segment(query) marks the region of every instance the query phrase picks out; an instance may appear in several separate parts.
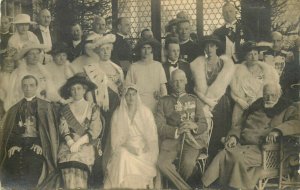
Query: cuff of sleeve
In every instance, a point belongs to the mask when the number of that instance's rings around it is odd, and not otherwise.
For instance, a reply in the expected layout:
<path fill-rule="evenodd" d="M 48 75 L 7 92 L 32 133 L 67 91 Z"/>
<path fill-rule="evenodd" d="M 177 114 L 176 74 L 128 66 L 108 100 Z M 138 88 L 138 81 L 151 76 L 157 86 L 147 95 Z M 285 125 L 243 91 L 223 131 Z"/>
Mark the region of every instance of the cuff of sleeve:
<path fill-rule="evenodd" d="M 88 135 L 89 143 L 91 143 L 95 140 L 91 137 L 93 137 L 91 133 L 89 132 L 91 131 L 86 131 L 86 135 Z"/>
<path fill-rule="evenodd" d="M 179 138 L 178 131 L 178 127 L 175 131 L 175 133 L 174 138 L 177 139 Z"/>
<path fill-rule="evenodd" d="M 283 135 L 283 134 L 281 130 L 277 128 L 275 128 L 271 131 L 276 132 L 278 132 L 280 137 L 281 136 Z"/>

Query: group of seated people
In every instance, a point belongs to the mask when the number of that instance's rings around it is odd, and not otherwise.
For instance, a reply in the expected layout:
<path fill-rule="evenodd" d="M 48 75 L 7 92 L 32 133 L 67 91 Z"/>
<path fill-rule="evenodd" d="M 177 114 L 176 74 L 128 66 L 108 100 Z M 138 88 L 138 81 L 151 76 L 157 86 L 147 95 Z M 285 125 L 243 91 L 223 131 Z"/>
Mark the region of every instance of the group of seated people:
<path fill-rule="evenodd" d="M 109 189 L 129 188 L 136 189 L 152 189 L 165 188 L 159 184 L 166 178 L 176 189 L 194 189 L 199 183 L 208 188 L 211 184 L 221 188 L 253 189 L 260 178 L 262 161 L 262 143 L 276 143 L 282 136 L 300 135 L 300 117 L 299 90 L 299 68 L 300 36 L 297 40 L 293 54 L 282 49 L 283 36 L 278 32 L 273 32 L 271 36 L 273 43 L 271 47 L 251 41 L 251 32 L 236 19 L 234 6 L 227 2 L 223 7 L 223 14 L 226 24 L 209 35 L 193 40 L 190 30 L 190 23 L 187 16 L 182 12 L 167 24 L 168 34 L 162 51 L 161 46 L 149 29 L 144 29 L 140 38 L 133 49 L 126 37 L 130 34 L 130 20 L 124 17 L 118 18 L 116 34 L 108 32 L 104 29 L 99 29 L 104 21 L 102 17 L 95 16 L 93 31 L 83 37 L 81 28 L 78 22 L 70 27 L 72 41 L 53 43 L 49 28 L 51 17 L 49 10 L 42 10 L 39 15 L 39 31 L 29 32 L 29 26 L 32 22 L 29 15 L 24 14 L 16 15 L 14 23 L 16 31 L 7 41 L 7 47 L 1 51 L 0 98 L 2 105 L 0 128 L 0 180 L 3 187 L 20 189 L 27 188 L 53 189 L 61 187 L 67 189 L 86 189 L 90 187 Z M 199 155 L 208 153 L 208 166 L 200 178 L 196 164 Z M 163 64 L 157 58 L 161 53 L 165 56 Z M 299 175 L 294 174 L 292 180 L 300 180 Z M 238 36 L 240 30 L 244 31 L 242 36 Z M 297 89 L 291 89 L 292 83 Z"/>

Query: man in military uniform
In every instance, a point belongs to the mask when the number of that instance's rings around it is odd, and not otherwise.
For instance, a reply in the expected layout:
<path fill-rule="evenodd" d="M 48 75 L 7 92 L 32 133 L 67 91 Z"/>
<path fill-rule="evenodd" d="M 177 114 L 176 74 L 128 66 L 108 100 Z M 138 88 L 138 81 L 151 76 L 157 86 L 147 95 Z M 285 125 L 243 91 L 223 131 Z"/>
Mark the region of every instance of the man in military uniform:
<path fill-rule="evenodd" d="M 280 84 L 282 88 L 283 94 L 284 98 L 285 96 L 287 91 L 289 91 L 290 87 L 290 78 L 289 74 L 291 69 L 290 68 L 291 62 L 293 57 L 293 53 L 291 52 L 285 51 L 281 48 L 283 48 L 283 37 L 281 33 L 277 32 L 272 32 L 271 36 L 272 40 L 272 48 L 267 51 L 263 53 L 264 61 L 275 68 L 280 78 Z"/>
<path fill-rule="evenodd" d="M 207 123 L 203 111 L 203 105 L 197 97 L 186 93 L 185 90 L 185 86 L 187 83 L 187 79 L 184 71 L 178 69 L 172 72 L 171 77 L 171 82 L 173 89 L 173 93 L 160 99 L 155 116 L 156 123 L 158 128 L 158 132 L 161 144 L 160 145 L 160 152 L 158 160 L 158 166 L 164 176 L 168 178 L 178 189 L 191 189 L 190 185 L 186 182 L 192 175 L 196 164 L 196 160 L 201 150 L 206 149 L 207 127 Z M 173 162 L 178 156 L 179 158 L 178 171 L 174 166 Z"/>
<path fill-rule="evenodd" d="M 49 102 L 40 99 L 36 97 L 38 82 L 34 76 L 30 75 L 26 75 L 22 80 L 22 90 L 24 93 L 25 98 L 9 109 L 6 116 L 3 121 L 3 135 L 0 139 L 1 146 L 0 151 L 0 174 L 2 185 L 13 189 L 33 189 L 37 187 L 37 185 L 47 181 L 50 183 L 49 179 L 56 170 L 57 154 L 58 144 L 59 146 L 57 127 L 57 122 L 53 108 Z"/>

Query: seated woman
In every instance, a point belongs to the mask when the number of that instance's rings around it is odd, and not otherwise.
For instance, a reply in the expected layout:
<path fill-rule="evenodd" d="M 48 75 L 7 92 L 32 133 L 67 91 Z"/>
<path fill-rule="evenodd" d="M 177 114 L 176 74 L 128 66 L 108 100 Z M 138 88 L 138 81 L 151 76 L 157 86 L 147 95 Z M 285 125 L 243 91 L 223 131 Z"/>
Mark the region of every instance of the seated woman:
<path fill-rule="evenodd" d="M 102 125 L 100 119 L 100 113 L 95 104 L 85 101 L 84 96 L 88 90 L 93 90 L 97 87 L 95 84 L 86 80 L 84 76 L 75 75 L 67 80 L 66 84 L 60 89 L 60 93 L 63 98 L 67 99 L 71 97 L 74 101 L 66 105 L 63 109 L 62 108 L 59 129 L 60 133 L 63 139 L 59 147 L 58 156 L 58 165 L 61 170 L 65 189 L 72 189 L 81 188 L 86 189 L 88 188 L 87 184 L 89 175 L 95 159 L 95 149 L 93 145 L 102 130 Z"/>
<path fill-rule="evenodd" d="M 269 82 L 273 82 L 277 83 L 279 81 L 279 77 L 275 69 L 264 62 L 258 61 L 258 48 L 254 42 L 246 42 L 242 48 L 243 55 L 240 56 L 245 60 L 240 64 L 236 66 L 236 70 L 233 78 L 230 85 L 231 89 L 231 95 L 235 103 L 232 116 L 232 126 L 235 126 L 241 118 L 244 111 L 255 101 L 262 96 L 263 92 L 263 85 Z"/>
<path fill-rule="evenodd" d="M 229 97 L 228 88 L 234 73 L 235 69 L 232 59 L 224 55 L 219 57 L 217 54 L 217 50 L 220 46 L 220 41 L 217 37 L 212 35 L 213 36 L 204 36 L 203 42 L 205 53 L 207 57 L 200 56 L 194 60 L 191 64 L 191 69 L 193 77 L 195 81 L 195 86 L 194 90 L 196 94 L 205 104 L 204 110 L 210 115 L 212 116 L 213 122 L 213 130 L 211 135 L 210 146 L 209 145 L 210 155 L 213 157 L 219 150 L 223 148 L 223 144 L 221 142 L 221 138 L 225 136 L 229 130 L 231 126 L 231 106 Z"/>
<path fill-rule="evenodd" d="M 120 105 L 113 114 L 111 125 L 111 141 L 112 153 L 107 168 L 107 173 L 104 184 L 104 189 L 115 188 L 129 188 L 140 189 L 153 188 L 153 179 L 156 175 L 156 164 L 158 153 L 158 138 L 156 126 L 152 113 L 147 107 L 143 105 L 139 96 L 137 88 L 133 85 L 126 85 Z"/>

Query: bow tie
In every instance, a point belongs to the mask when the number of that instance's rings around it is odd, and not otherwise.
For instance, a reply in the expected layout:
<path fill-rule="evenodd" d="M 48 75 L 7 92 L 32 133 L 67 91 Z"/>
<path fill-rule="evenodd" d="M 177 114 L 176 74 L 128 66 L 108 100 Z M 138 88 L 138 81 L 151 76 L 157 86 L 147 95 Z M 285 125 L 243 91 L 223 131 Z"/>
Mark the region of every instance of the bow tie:
<path fill-rule="evenodd" d="M 178 67 L 178 63 L 176 62 L 175 64 L 171 64 L 169 61 L 167 65 L 170 67 L 174 67 L 174 68 Z"/>

